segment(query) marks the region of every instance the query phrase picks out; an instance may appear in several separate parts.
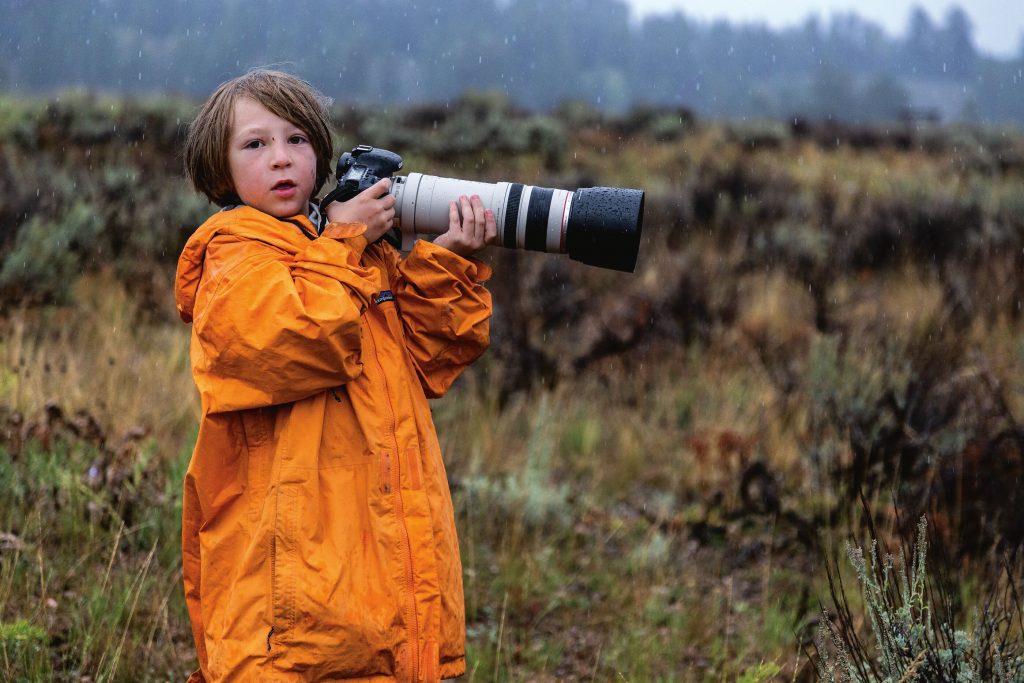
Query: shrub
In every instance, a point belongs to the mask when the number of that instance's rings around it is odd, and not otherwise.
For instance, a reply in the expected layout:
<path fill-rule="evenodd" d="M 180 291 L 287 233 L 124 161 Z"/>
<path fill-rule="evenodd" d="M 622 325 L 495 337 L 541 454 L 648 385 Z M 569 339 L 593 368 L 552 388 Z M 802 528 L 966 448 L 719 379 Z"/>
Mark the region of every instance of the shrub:
<path fill-rule="evenodd" d="M 0 272 L 0 295 L 4 298 L 65 302 L 70 292 L 69 288 L 81 271 L 84 263 L 83 256 L 100 236 L 103 226 L 95 210 L 85 202 L 76 202 L 55 222 L 41 216 L 33 216 L 19 231 L 12 250 L 4 260 Z"/>
<path fill-rule="evenodd" d="M 553 482 L 552 461 L 556 438 L 553 415 L 544 396 L 530 426 L 529 439 L 526 446 L 526 459 L 521 469 L 509 474 L 501 481 L 482 476 L 469 477 L 464 483 L 465 492 L 462 502 L 469 509 L 489 511 L 487 518 L 502 525 L 493 531 L 498 535 L 526 531 L 533 533 L 546 530 L 556 532 L 566 530 L 572 521 L 568 485 Z"/>
<path fill-rule="evenodd" d="M 859 682 L 909 683 L 913 681 L 932 683 L 1024 683 L 1024 625 L 1020 595 L 1014 585 L 1022 579 L 1007 563 L 1002 588 L 993 582 L 973 617 L 974 623 L 968 630 L 957 627 L 963 617 L 950 607 L 957 601 L 948 588 L 925 571 L 928 548 L 926 518 L 920 518 L 912 558 L 905 553 L 879 555 L 877 536 L 867 552 L 848 543 L 847 555 L 855 573 L 864 610 L 863 619 L 870 625 L 870 641 L 865 641 L 856 626 L 859 621 L 851 606 L 851 598 L 842 582 L 838 570 L 829 569 L 829 582 L 836 615 L 825 614 L 815 639 L 816 671 L 819 680 L 835 683 Z"/>

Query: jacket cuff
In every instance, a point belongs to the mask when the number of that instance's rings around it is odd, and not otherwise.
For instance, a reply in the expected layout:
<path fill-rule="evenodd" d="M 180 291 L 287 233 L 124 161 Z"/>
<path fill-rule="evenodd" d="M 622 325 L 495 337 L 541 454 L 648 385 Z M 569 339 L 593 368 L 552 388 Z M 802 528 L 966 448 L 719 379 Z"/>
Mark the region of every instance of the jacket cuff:
<path fill-rule="evenodd" d="M 366 225 L 362 223 L 346 223 L 330 222 L 320 235 L 321 239 L 325 238 L 346 244 L 352 250 L 356 263 L 369 243 L 364 235 L 367 229 Z"/>
<path fill-rule="evenodd" d="M 329 222 L 321 234 L 321 237 L 326 237 L 334 239 L 340 239 L 354 237 L 358 235 L 362 235 L 366 232 L 367 228 L 366 224 L 355 222 L 346 223 L 338 222 Z"/>
<path fill-rule="evenodd" d="M 488 264 L 475 259 L 464 257 L 444 247 L 436 245 L 427 240 L 421 239 L 416 241 L 413 248 L 406 258 L 407 266 L 413 266 L 417 260 L 424 260 L 447 271 L 462 280 L 479 284 L 488 281 L 492 276 L 492 269 Z"/>

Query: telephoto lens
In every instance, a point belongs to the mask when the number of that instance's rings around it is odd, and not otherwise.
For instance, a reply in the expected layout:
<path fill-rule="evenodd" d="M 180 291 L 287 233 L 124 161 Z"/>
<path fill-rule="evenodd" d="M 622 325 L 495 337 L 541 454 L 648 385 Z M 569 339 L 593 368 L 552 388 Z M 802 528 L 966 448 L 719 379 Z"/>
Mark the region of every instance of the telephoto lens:
<path fill-rule="evenodd" d="M 644 192 L 639 190 L 603 187 L 584 188 L 574 192 L 507 182 L 485 183 L 412 173 L 405 177 L 394 177 L 391 193 L 396 197 L 396 225 L 401 229 L 404 239 L 413 239 L 418 235 L 436 235 L 447 231 L 449 218 L 449 203 L 463 196 L 479 195 L 484 205 L 495 213 L 499 243 L 507 248 L 569 254 L 570 258 L 591 265 L 633 273 L 637 259 L 643 219 Z"/>
<path fill-rule="evenodd" d="M 571 191 L 507 182 L 487 183 L 412 173 L 407 176 L 392 176 L 391 194 L 395 195 L 395 225 L 402 233 L 402 249 L 411 249 L 414 239 L 434 237 L 447 231 L 449 222 L 449 204 L 463 196 L 479 195 L 485 207 L 494 211 L 498 230 L 498 243 L 507 248 L 568 254 L 571 259 L 590 265 L 627 272 L 635 271 L 642 228 L 645 193 L 641 190 L 609 187 L 592 187 Z M 337 198 L 344 201 L 382 177 L 389 177 L 403 166 L 400 157 L 392 152 L 363 145 L 344 154 L 338 164 L 338 189 L 325 198 L 325 203 Z"/>

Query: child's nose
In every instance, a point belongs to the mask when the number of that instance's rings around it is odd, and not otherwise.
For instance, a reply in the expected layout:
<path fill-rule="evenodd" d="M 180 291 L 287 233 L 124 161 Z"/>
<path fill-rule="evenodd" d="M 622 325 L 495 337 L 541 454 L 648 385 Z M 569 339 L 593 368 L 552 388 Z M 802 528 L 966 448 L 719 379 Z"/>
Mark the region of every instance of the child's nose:
<path fill-rule="evenodd" d="M 275 144 L 273 147 L 272 163 L 275 168 L 287 166 L 291 164 L 291 155 L 287 145 Z"/>

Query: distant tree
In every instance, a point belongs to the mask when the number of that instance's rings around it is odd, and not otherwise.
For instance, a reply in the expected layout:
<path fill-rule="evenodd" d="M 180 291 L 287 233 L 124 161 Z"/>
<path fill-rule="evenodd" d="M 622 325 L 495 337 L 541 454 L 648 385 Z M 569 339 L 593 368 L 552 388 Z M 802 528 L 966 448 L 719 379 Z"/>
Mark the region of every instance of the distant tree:
<path fill-rule="evenodd" d="M 818 70 L 817 75 L 811 87 L 810 108 L 810 113 L 816 117 L 844 120 L 859 118 L 858 100 L 853 77 L 847 72 L 839 69 L 834 66 L 827 64 Z"/>
<path fill-rule="evenodd" d="M 1015 121 L 1019 123 L 1024 122 L 1024 81 L 1021 77 L 1021 70 L 1024 66 L 1021 62 L 1003 62 L 992 59 L 979 59 L 976 82 L 973 95 L 976 104 L 978 116 L 983 120 L 1005 122 Z"/>
<path fill-rule="evenodd" d="M 828 44 L 830 61 L 838 67 L 849 70 L 869 70 L 875 67 L 874 63 L 877 53 L 876 37 L 871 29 L 874 25 L 866 22 L 853 12 L 835 14 L 831 24 Z"/>
<path fill-rule="evenodd" d="M 918 5 L 912 9 L 909 23 L 907 37 L 908 47 L 915 50 L 926 50 L 932 47 L 935 41 L 936 29 L 930 17 L 925 9 Z"/>
<path fill-rule="evenodd" d="M 898 119 L 902 112 L 906 111 L 910 103 L 910 97 L 906 88 L 889 75 L 884 75 L 875 79 L 868 84 L 860 97 L 859 109 L 862 119 L 892 121 Z"/>
<path fill-rule="evenodd" d="M 632 92 L 637 99 L 658 104 L 693 104 L 696 92 L 696 28 L 680 12 L 669 15 L 656 15 L 646 18 L 640 26 L 640 34 L 633 39 L 646 48 L 634 50 L 631 63 Z"/>
<path fill-rule="evenodd" d="M 936 59 L 936 51 L 939 44 L 939 32 L 926 11 L 921 6 L 915 6 L 911 12 L 904 50 L 905 56 L 905 67 L 911 75 L 924 76 L 933 76 L 941 73 L 941 62 Z"/>
<path fill-rule="evenodd" d="M 953 77 L 963 77 L 973 75 L 976 69 L 977 55 L 972 39 L 973 25 L 966 13 L 958 6 L 954 6 L 948 12 L 942 38 L 942 55 L 947 61 L 943 63 L 945 73 Z"/>

